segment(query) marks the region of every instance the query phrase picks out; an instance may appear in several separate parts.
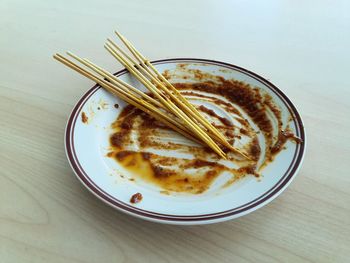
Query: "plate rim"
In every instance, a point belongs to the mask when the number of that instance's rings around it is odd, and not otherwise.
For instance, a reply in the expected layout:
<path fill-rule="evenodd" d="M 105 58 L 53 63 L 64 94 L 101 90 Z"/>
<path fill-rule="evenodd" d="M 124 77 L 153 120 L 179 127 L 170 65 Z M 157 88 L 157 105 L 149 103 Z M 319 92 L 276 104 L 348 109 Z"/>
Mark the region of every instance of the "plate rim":
<path fill-rule="evenodd" d="M 198 215 L 176 215 L 164 214 L 148 211 L 126 203 L 121 201 L 105 192 L 93 182 L 81 166 L 75 155 L 73 132 L 77 118 L 81 109 L 89 98 L 97 91 L 102 88 L 100 85 L 96 84 L 82 95 L 71 111 L 66 125 L 64 139 L 65 150 L 68 161 L 74 173 L 79 180 L 88 190 L 105 203 L 120 211 L 149 221 L 172 224 L 187 225 L 214 223 L 236 218 L 250 213 L 272 201 L 285 190 L 297 174 L 303 162 L 306 146 L 306 135 L 302 119 L 297 109 L 288 97 L 277 87 L 268 80 L 261 76 L 251 71 L 239 66 L 232 64 L 215 60 L 194 58 L 170 58 L 151 61 L 153 65 L 161 64 L 187 62 L 202 63 L 221 66 L 231 69 L 237 70 L 244 74 L 246 74 L 264 84 L 280 98 L 293 116 L 296 123 L 297 135 L 304 141 L 297 145 L 293 158 L 290 165 L 285 174 L 281 177 L 279 181 L 263 194 L 251 201 L 241 206 L 215 213 Z M 115 73 L 116 76 L 120 76 L 128 72 L 126 68 Z"/>

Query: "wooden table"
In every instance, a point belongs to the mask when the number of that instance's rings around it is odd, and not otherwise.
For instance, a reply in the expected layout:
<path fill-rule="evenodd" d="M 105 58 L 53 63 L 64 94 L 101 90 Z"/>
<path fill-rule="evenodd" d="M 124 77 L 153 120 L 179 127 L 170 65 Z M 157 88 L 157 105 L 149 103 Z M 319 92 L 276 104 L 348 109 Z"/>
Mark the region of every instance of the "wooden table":
<path fill-rule="evenodd" d="M 350 176 L 349 172 L 350 152 L 350 79 L 350 1 L 223 1 L 123 1 L 115 0 L 93 1 L 39 1 L 1 0 L 0 5 L 0 206 L 0 262 L 226 262 L 350 262 Z M 55 62 L 51 57 L 54 52 L 69 50 L 90 58 L 114 71 L 122 68 L 103 50 L 103 42 L 117 28 L 137 44 L 143 53 L 152 59 L 176 57 L 194 57 L 220 60 L 248 68 L 269 79 L 286 93 L 298 107 L 304 119 L 308 138 L 307 154 L 301 171 L 288 189 L 274 201 L 262 209 L 233 221 L 212 225 L 188 227 L 161 225 L 136 219 L 116 211 L 100 202 L 79 183 L 69 166 L 64 152 L 63 137 L 66 120 L 75 102 L 93 84 Z"/>

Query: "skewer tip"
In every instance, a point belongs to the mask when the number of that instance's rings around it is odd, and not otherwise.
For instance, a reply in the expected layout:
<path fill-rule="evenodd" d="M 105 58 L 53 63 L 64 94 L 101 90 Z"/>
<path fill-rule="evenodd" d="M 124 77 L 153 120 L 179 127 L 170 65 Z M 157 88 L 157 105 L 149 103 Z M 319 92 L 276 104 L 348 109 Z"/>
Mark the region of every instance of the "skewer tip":
<path fill-rule="evenodd" d="M 57 60 L 62 60 L 60 59 L 65 58 L 63 56 L 58 53 L 55 53 L 53 56 L 53 58 Z"/>
<path fill-rule="evenodd" d="M 120 32 L 116 31 L 115 32 L 115 33 L 119 38 L 121 40 L 125 43 L 125 42 L 129 42 L 128 41 Z"/>
<path fill-rule="evenodd" d="M 72 53 L 73 52 L 67 51 L 66 54 L 74 58 L 75 57 L 77 56 Z"/>

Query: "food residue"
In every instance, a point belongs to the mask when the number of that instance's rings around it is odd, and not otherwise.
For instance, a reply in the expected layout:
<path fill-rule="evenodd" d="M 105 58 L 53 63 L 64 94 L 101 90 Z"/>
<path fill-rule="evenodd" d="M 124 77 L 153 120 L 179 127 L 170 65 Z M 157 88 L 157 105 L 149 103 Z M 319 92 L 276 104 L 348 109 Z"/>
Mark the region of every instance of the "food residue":
<path fill-rule="evenodd" d="M 130 199 L 130 203 L 134 204 L 138 203 L 142 201 L 143 197 L 141 193 L 137 193 L 133 195 L 132 195 Z"/>
<path fill-rule="evenodd" d="M 88 122 L 88 118 L 85 112 L 82 112 L 81 115 L 81 119 L 84 124 L 87 124 Z"/>
<path fill-rule="evenodd" d="M 223 188 L 248 175 L 259 177 L 261 169 L 274 159 L 277 154 L 282 150 L 288 139 L 300 144 L 301 140 L 293 134 L 287 122 L 283 123 L 281 110 L 267 93 L 260 89 L 243 82 L 205 74 L 197 70 L 185 69 L 191 73 L 191 78 L 198 81 L 191 83 L 172 83 L 226 138 L 234 147 L 238 148 L 249 156 L 250 160 L 245 159 L 241 156 L 222 147 L 227 154 L 227 160 L 223 160 L 209 149 L 190 141 L 140 110 L 130 105 L 126 106 L 112 125 L 113 133 L 110 138 L 111 151 L 107 155 L 115 159 L 121 166 L 135 177 L 158 186 L 163 193 L 176 192 L 199 194 L 207 191 L 214 182 L 223 174 L 228 178 L 222 184 Z M 171 79 L 170 74 L 166 71 L 166 78 Z"/>

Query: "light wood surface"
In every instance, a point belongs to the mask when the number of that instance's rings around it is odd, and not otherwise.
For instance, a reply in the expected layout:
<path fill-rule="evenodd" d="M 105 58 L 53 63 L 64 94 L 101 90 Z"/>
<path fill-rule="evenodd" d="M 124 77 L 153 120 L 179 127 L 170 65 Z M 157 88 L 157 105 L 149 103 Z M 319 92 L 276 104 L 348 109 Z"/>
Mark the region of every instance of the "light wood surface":
<path fill-rule="evenodd" d="M 115 0 L 93 1 L 38 1 L 1 0 L 0 6 L 0 262 L 223 262 L 350 262 L 350 175 L 349 171 L 350 151 L 350 1 L 342 1 L 228 1 L 125 1 Z M 80 184 L 71 171 L 64 153 L 63 136 L 66 121 L 74 104 L 92 83 L 54 61 L 51 56 L 58 51 L 70 50 L 84 57 L 88 57 L 114 72 L 121 68 L 102 47 L 106 37 L 113 36 L 114 29 L 118 29 L 136 43 L 142 53 L 151 59 L 175 57 L 194 57 L 220 60 L 248 68 L 269 79 L 286 93 L 298 107 L 304 120 L 308 137 L 307 153 L 302 170 L 287 190 L 273 202 L 253 213 L 233 221 L 213 225 L 189 227 L 160 225 L 139 220 L 116 211 L 100 202 Z"/>

